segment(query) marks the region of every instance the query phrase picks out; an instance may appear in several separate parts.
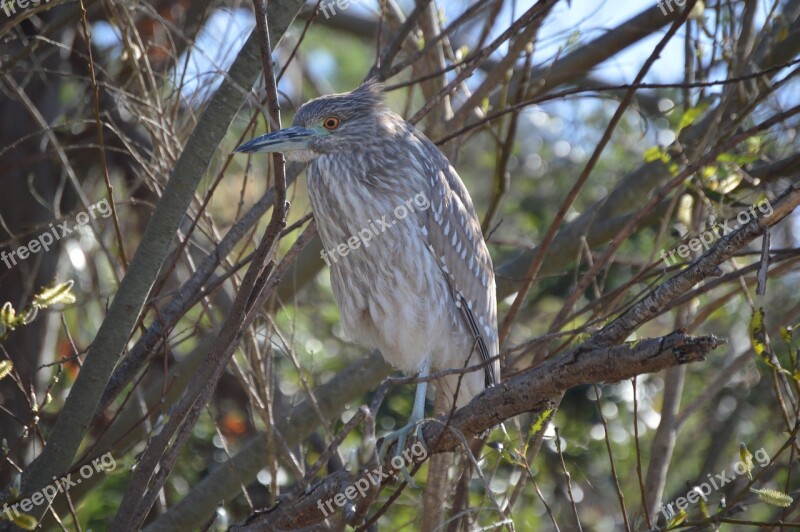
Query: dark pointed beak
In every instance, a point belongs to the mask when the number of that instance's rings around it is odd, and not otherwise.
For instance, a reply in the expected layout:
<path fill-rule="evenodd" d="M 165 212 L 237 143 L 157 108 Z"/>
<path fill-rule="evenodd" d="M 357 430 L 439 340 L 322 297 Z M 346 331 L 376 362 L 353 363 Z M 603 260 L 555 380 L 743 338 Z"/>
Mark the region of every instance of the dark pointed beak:
<path fill-rule="evenodd" d="M 279 152 L 283 153 L 289 151 L 309 149 L 308 144 L 311 139 L 319 136 L 319 133 L 312 129 L 300 127 L 290 127 L 255 138 L 241 145 L 235 149 L 235 152 L 253 153 L 266 152 Z"/>

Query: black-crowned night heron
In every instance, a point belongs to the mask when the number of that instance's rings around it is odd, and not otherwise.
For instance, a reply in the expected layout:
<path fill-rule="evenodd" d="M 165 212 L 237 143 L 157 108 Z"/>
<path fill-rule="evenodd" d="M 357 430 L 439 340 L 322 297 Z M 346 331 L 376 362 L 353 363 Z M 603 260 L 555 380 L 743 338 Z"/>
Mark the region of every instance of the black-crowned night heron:
<path fill-rule="evenodd" d="M 494 358 L 493 362 L 473 372 L 455 374 L 438 379 L 450 405 L 462 406 L 487 387 L 499 382 L 498 344 L 495 284 L 493 267 L 469 193 L 446 157 L 430 140 L 386 106 L 381 83 L 368 81 L 352 92 L 319 97 L 302 105 L 291 127 L 253 139 L 237 148 L 238 152 L 282 152 L 291 161 L 309 162 L 307 180 L 311 204 L 325 250 L 323 255 L 331 270 L 331 283 L 346 333 L 355 341 L 379 349 L 387 362 L 404 372 L 426 378 L 432 371 L 465 368 Z M 418 383 L 409 425 L 384 438 L 384 450 L 396 439 L 398 454 L 403 450 L 407 434 L 424 418 L 426 382 Z"/>

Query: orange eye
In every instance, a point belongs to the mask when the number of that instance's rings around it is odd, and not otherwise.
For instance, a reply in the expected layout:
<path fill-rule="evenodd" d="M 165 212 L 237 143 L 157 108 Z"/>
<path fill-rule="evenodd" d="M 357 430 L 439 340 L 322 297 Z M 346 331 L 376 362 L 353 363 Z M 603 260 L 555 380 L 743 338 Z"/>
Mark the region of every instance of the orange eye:
<path fill-rule="evenodd" d="M 330 116 L 325 118 L 323 122 L 324 127 L 329 130 L 334 130 L 339 127 L 340 123 L 340 119 L 335 116 Z"/>

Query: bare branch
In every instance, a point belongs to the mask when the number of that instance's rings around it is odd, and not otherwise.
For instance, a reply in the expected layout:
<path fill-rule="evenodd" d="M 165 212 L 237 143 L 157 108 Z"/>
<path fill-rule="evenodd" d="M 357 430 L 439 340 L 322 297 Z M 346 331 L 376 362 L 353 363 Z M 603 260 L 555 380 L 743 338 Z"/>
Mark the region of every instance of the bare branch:
<path fill-rule="evenodd" d="M 552 400 L 570 387 L 597 382 L 616 382 L 644 373 L 656 372 L 666 368 L 699 361 L 722 342 L 713 336 L 691 337 L 681 333 L 674 333 L 662 338 L 644 340 L 634 345 L 624 345 L 608 348 L 584 344 L 487 390 L 455 413 L 449 423 L 449 430 L 444 433 L 445 418 L 426 422 L 423 430 L 425 441 L 430 442 L 427 456 L 412 460 L 414 464 L 424 461 L 428 455 L 452 451 L 461 444 L 461 437 L 469 439 L 519 414 L 548 408 Z M 306 527 L 322 521 L 325 517 L 319 505 L 341 493 L 360 479 L 372 482 L 370 474 L 380 467 L 373 461 L 353 475 L 346 471 L 341 471 L 328 476 L 305 492 L 291 494 L 281 499 L 275 507 L 254 515 L 247 521 L 231 528 L 237 531 L 273 529 L 294 529 Z M 393 471 L 388 459 L 382 466 L 383 473 Z M 360 499 L 356 497 L 352 500 L 357 505 Z M 389 449 L 387 456 L 393 457 Z"/>

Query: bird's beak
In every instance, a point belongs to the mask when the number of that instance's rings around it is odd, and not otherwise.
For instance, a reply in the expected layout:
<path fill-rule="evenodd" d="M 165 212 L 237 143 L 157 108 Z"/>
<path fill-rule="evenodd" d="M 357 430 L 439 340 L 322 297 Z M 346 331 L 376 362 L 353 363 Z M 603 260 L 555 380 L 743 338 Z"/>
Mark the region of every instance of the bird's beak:
<path fill-rule="evenodd" d="M 235 152 L 253 153 L 264 152 L 279 152 L 283 153 L 291 151 L 309 149 L 308 142 L 313 138 L 320 136 L 318 132 L 312 129 L 300 127 L 290 127 L 255 138 L 241 145 L 235 149 Z"/>

